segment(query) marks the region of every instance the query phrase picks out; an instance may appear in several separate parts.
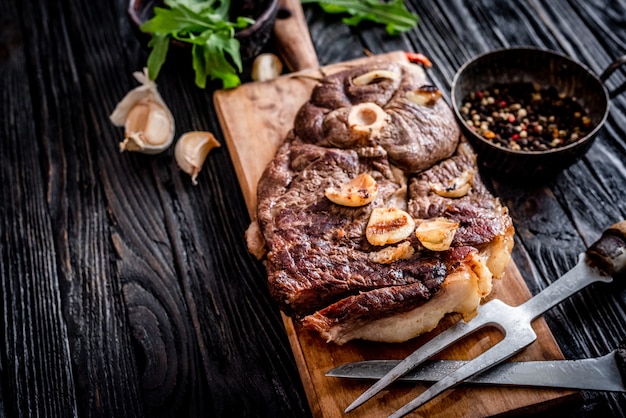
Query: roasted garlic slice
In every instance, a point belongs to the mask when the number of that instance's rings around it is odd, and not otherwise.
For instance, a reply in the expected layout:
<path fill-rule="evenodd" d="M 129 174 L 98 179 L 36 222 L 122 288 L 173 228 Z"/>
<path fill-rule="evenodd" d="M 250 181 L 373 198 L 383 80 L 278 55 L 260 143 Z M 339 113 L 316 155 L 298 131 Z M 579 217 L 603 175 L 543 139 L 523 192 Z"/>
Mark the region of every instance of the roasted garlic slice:
<path fill-rule="evenodd" d="M 343 184 L 339 188 L 331 187 L 325 189 L 325 196 L 334 203 L 344 206 L 353 207 L 357 207 L 365 205 L 374 200 L 378 194 L 378 185 L 373 177 L 366 173 L 363 173 L 355 178 Z"/>
<path fill-rule="evenodd" d="M 202 167 L 209 152 L 216 147 L 220 147 L 220 143 L 216 139 L 212 133 L 201 131 L 192 131 L 182 135 L 177 142 L 175 148 L 175 158 L 178 165 L 183 171 L 190 175 L 193 184 L 197 186 L 197 177 Z"/>
<path fill-rule="evenodd" d="M 409 241 L 405 241 L 395 246 L 386 247 L 378 251 L 374 252 L 368 254 L 368 258 L 373 262 L 381 264 L 390 264 L 396 261 L 403 259 L 407 259 L 412 257 L 415 251 L 410 242 Z"/>
<path fill-rule="evenodd" d="M 415 231 L 416 236 L 423 246 L 428 249 L 434 251 L 445 251 L 449 249 L 454 238 L 454 236 L 459 227 L 459 222 L 445 218 L 440 217 L 427 220 L 419 221 Z"/>
<path fill-rule="evenodd" d="M 424 85 L 415 90 L 409 91 L 406 94 L 406 98 L 412 102 L 418 105 L 423 106 L 432 106 L 442 97 L 442 93 L 435 86 L 429 85 Z"/>
<path fill-rule="evenodd" d="M 472 186 L 475 171 L 471 169 L 468 169 L 455 178 L 448 180 L 445 184 L 441 183 L 431 183 L 430 186 L 432 191 L 440 196 L 448 198 L 459 198 L 465 196 L 470 190 Z"/>
<path fill-rule="evenodd" d="M 366 228 L 366 238 L 370 244 L 380 246 L 397 243 L 409 237 L 415 228 L 415 223 L 412 217 L 405 211 L 395 208 L 375 208 L 372 212 Z"/>
<path fill-rule="evenodd" d="M 125 126 L 125 138 L 119 145 L 121 151 L 135 151 L 150 154 L 160 153 L 169 147 L 173 141 L 175 126 L 173 115 L 158 92 L 156 83 L 149 79 L 147 70 L 145 67 L 143 73 L 137 72 L 133 74 L 141 85 L 128 92 L 124 98 L 120 101 L 110 116 L 110 120 L 117 126 Z"/>
<path fill-rule="evenodd" d="M 367 85 L 373 82 L 373 81 L 383 79 L 398 80 L 400 79 L 400 75 L 392 71 L 386 70 L 373 70 L 356 77 L 352 81 L 354 85 L 358 86 L 362 86 Z"/>

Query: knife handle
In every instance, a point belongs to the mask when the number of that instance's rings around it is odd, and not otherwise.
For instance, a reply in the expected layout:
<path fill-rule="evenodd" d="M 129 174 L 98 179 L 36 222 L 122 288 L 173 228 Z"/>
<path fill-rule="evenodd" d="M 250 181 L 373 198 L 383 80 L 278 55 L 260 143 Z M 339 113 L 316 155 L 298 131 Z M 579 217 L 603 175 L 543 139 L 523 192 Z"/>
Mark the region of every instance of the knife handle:
<path fill-rule="evenodd" d="M 599 240 L 590 246 L 587 250 L 587 255 L 592 262 L 603 271 L 608 274 L 617 279 L 621 279 L 626 278 L 626 221 L 622 221 L 611 226 L 605 230 Z"/>

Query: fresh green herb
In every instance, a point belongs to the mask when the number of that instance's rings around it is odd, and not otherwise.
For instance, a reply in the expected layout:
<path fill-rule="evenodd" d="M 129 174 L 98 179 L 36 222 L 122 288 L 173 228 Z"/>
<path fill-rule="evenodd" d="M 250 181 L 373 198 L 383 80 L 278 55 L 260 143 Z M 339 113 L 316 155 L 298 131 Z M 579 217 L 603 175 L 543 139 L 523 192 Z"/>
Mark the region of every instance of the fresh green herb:
<path fill-rule="evenodd" d="M 228 13 L 230 6 L 230 0 L 164 0 L 165 5 L 169 8 L 155 7 L 153 17 L 141 26 L 141 31 L 153 34 L 148 46 L 152 48 L 147 63 L 150 79 L 155 81 L 166 58 L 170 43 L 172 39 L 191 44 L 192 62 L 195 73 L 195 82 L 198 87 L 205 88 L 207 77 L 221 80 L 224 88 L 232 88 L 240 84 L 239 74 L 242 70 L 242 63 L 239 46 L 239 41 L 234 37 L 235 29 L 244 28 L 253 23 L 252 19 L 240 17 L 234 23 L 229 21 Z"/>
<path fill-rule="evenodd" d="M 385 24 L 387 33 L 391 35 L 396 35 L 410 30 L 418 24 L 419 17 L 408 10 L 402 0 L 391 0 L 386 2 L 381 0 L 301 0 L 302 4 L 311 3 L 318 3 L 326 13 L 347 13 L 352 16 L 343 19 L 343 22 L 348 25 L 355 26 L 364 20 L 369 20 L 378 23 Z"/>

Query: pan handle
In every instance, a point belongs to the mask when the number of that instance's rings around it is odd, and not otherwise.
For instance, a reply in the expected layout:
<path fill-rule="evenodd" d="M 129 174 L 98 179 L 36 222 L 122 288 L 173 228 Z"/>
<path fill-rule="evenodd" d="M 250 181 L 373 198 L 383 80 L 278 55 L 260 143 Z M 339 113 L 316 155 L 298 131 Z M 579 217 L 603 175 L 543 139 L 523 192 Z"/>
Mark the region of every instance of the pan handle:
<path fill-rule="evenodd" d="M 605 82 L 612 73 L 625 63 L 626 63 L 626 55 L 624 55 L 619 57 L 610 64 L 602 73 L 599 77 L 602 82 Z"/>

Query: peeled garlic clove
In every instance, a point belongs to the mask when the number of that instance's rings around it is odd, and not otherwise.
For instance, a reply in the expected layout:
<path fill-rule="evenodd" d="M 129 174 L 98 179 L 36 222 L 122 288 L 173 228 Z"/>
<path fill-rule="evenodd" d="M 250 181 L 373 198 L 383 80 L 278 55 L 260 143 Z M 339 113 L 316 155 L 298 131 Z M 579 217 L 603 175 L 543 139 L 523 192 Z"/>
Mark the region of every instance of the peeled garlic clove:
<path fill-rule="evenodd" d="M 424 85 L 415 90 L 409 91 L 406 94 L 406 98 L 410 101 L 418 105 L 423 106 L 432 106 L 442 97 L 442 93 L 435 86 L 429 85 Z"/>
<path fill-rule="evenodd" d="M 440 196 L 448 198 L 459 198 L 467 195 L 472 186 L 474 174 L 474 170 L 465 170 L 460 176 L 448 181 L 445 185 L 441 183 L 431 183 L 430 186 L 432 191 Z"/>
<path fill-rule="evenodd" d="M 399 242 L 409 237 L 415 228 L 415 223 L 411 216 L 405 211 L 395 208 L 375 208 L 372 212 L 366 228 L 366 238 L 370 244 L 380 246 Z"/>
<path fill-rule="evenodd" d="M 134 76 L 142 84 L 132 90 L 120 101 L 111 115 L 110 120 L 117 126 L 125 126 L 125 139 L 120 144 L 120 151 L 135 151 L 150 154 L 160 153 L 169 147 L 173 141 L 175 128 L 174 119 L 169 109 L 158 92 L 156 83 L 148 78 L 147 69 L 144 68 L 144 73 L 135 72 Z"/>
<path fill-rule="evenodd" d="M 378 194 L 378 184 L 368 173 L 362 173 L 362 174 L 342 185 L 338 188 L 330 187 L 325 190 L 325 196 L 334 203 L 344 206 L 353 207 L 357 207 L 365 205 L 374 200 Z"/>
<path fill-rule="evenodd" d="M 179 167 L 185 172 L 190 175 L 194 185 L 197 185 L 197 177 L 204 163 L 207 156 L 212 149 L 216 147 L 220 147 L 220 143 L 215 138 L 213 134 L 209 132 L 199 131 L 192 131 L 182 135 L 177 142 L 175 148 L 175 159 Z"/>
<path fill-rule="evenodd" d="M 368 138 L 377 136 L 386 125 L 388 116 L 382 108 L 374 103 L 370 102 L 366 102 L 355 105 L 351 108 L 347 119 L 348 126 L 352 133 Z"/>
<path fill-rule="evenodd" d="M 283 65 L 280 59 L 275 55 L 271 53 L 264 53 L 257 56 L 253 62 L 251 73 L 251 78 L 256 81 L 265 81 L 273 79 L 277 77 L 282 73 Z"/>
<path fill-rule="evenodd" d="M 392 71 L 386 70 L 374 70 L 369 72 L 368 72 L 354 78 L 352 81 L 354 85 L 361 86 L 367 85 L 371 83 L 376 80 L 383 79 L 398 80 L 400 79 L 400 75 Z"/>
<path fill-rule="evenodd" d="M 434 218 L 420 222 L 415 230 L 416 236 L 424 247 L 433 251 L 445 251 L 449 249 L 453 240 L 455 234 L 459 227 L 459 222 L 443 218 Z"/>

